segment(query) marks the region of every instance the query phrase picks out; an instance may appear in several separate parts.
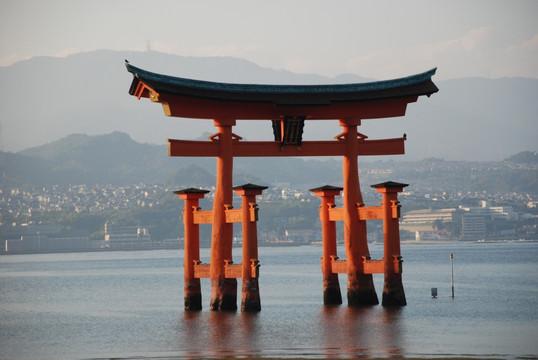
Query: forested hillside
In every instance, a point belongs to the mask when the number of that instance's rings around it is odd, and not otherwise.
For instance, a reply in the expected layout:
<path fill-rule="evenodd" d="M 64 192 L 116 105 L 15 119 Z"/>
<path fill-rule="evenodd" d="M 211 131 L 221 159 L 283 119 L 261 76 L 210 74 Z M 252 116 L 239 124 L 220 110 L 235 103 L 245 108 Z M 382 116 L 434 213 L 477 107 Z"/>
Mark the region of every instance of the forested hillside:
<path fill-rule="evenodd" d="M 105 135 L 91 136 L 78 134 L 69 136 L 52 143 L 14 153 L 0 153 L 1 187 L 38 187 L 56 185 L 75 185 L 80 184 L 113 185 L 136 184 L 140 183 L 166 185 L 171 187 L 194 186 L 213 186 L 215 173 L 215 159 L 169 157 L 166 145 L 161 146 L 137 143 L 124 133 L 115 132 Z M 404 156 L 399 160 L 369 161 L 367 157 L 360 158 L 360 179 L 363 186 L 389 180 L 410 183 L 410 188 L 437 189 L 441 191 L 525 192 L 538 195 L 537 152 L 521 152 L 499 162 L 475 162 L 453 161 L 431 158 L 418 161 L 406 161 Z M 234 160 L 234 184 L 247 182 L 263 184 L 286 183 L 299 188 L 315 187 L 321 184 L 341 184 L 341 160 L 336 158 L 316 159 L 284 158 L 239 158 Z"/>

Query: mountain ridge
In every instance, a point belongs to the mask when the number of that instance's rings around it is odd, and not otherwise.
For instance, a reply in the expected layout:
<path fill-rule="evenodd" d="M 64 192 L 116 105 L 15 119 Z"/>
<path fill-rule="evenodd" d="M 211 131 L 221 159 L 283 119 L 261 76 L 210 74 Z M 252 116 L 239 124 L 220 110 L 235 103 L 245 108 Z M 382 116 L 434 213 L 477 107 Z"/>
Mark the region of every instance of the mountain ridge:
<path fill-rule="evenodd" d="M 166 117 L 159 105 L 139 100 L 127 94 L 132 77 L 123 67 L 126 58 L 135 65 L 154 72 L 203 80 L 246 83 L 264 83 L 301 84 L 372 81 L 355 75 L 341 75 L 329 78 L 314 74 L 301 74 L 261 67 L 246 60 L 227 57 L 184 57 L 151 51 L 144 52 L 100 50 L 72 55 L 63 58 L 37 57 L 0 68 L 0 91 L 1 147 L 7 151 L 18 151 L 60 139 L 74 133 L 97 135 L 119 131 L 127 133 L 138 142 L 154 144 L 166 144 L 166 138 L 192 139 L 204 132 L 215 133 L 211 120 L 182 119 Z M 417 160 L 431 156 L 454 160 L 501 160 L 517 152 L 533 149 L 538 128 L 536 124 L 538 105 L 534 98 L 538 90 L 538 79 L 518 78 L 487 79 L 483 78 L 466 78 L 438 81 L 433 77 L 441 91 L 428 98 L 420 98 L 416 104 L 409 104 L 406 117 L 364 121 L 359 131 L 371 139 L 397 137 L 407 134 L 405 159 Z M 248 140 L 269 140 L 272 134 L 270 122 L 257 122 L 239 121 L 233 132 Z M 304 140 L 330 140 L 342 130 L 332 121 L 309 121 L 305 127 Z"/>

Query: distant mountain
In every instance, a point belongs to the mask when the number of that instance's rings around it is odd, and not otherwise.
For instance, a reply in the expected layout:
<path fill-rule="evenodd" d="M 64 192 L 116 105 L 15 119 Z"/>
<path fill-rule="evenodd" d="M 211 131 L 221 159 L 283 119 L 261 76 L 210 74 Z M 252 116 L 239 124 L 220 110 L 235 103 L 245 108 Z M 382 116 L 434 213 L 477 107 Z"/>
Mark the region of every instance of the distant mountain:
<path fill-rule="evenodd" d="M 156 72 L 205 80 L 247 83 L 289 83 L 306 84 L 359 82 L 371 80 L 348 74 L 331 79 L 314 74 L 296 74 L 288 71 L 263 68 L 246 60 L 222 57 L 184 57 L 154 52 L 124 52 L 101 50 L 73 55 L 63 58 L 37 57 L 0 68 L 0 150 L 17 151 L 46 144 L 73 134 L 99 135 L 119 131 L 127 134 L 138 142 L 165 145 L 167 138 L 193 139 L 204 132 L 214 133 L 213 121 L 171 118 L 165 116 L 160 106 L 147 101 L 138 101 L 127 93 L 132 77 L 124 68 L 124 58 L 134 65 Z M 538 103 L 535 98 L 538 91 L 538 79 L 510 78 L 494 79 L 472 78 L 438 81 L 434 78 L 441 91 L 428 98 L 421 97 L 416 104 L 410 104 L 405 118 L 365 120 L 359 130 L 371 139 L 401 136 L 407 133 L 406 155 L 398 159 L 417 160 L 427 157 L 436 157 L 451 160 L 500 160 L 519 152 L 536 150 Z M 248 140 L 269 140 L 272 135 L 270 123 L 239 121 L 233 132 Z M 330 139 L 342 131 L 334 121 L 306 122 L 304 140 Z"/>
<path fill-rule="evenodd" d="M 33 185 L 74 184 L 127 184 L 131 183 L 164 181 L 170 170 L 171 163 L 165 163 L 172 160 L 166 157 L 166 146 L 149 145 L 135 142 L 125 133 L 115 132 L 108 135 L 92 136 L 80 134 L 71 135 L 51 143 L 32 148 L 16 153 L 1 153 L 0 164 L 4 171 L 4 182 L 25 182 Z"/>
<path fill-rule="evenodd" d="M 141 144 L 134 141 L 126 133 L 114 132 L 108 135 L 92 136 L 77 134 L 68 136 L 52 143 L 25 150 L 17 153 L 27 158 L 38 158 L 49 164 L 49 171 L 52 177 L 58 178 L 55 182 L 62 184 L 64 179 L 72 183 L 90 183 L 115 184 L 145 182 L 154 182 L 167 176 L 171 165 L 171 159 L 166 157 L 166 145 L 157 145 Z"/>
<path fill-rule="evenodd" d="M 125 133 L 113 132 L 109 134 L 92 136 L 79 134 L 70 135 L 54 142 L 14 153 L 0 152 L 0 185 L 30 185 L 35 186 L 81 184 L 110 184 L 117 185 L 143 183 L 150 184 L 154 183 L 178 186 L 210 186 L 214 184 L 215 168 L 215 159 L 169 157 L 167 145 L 154 145 L 138 143 Z M 327 161 L 323 166 L 319 166 L 320 161 L 305 161 L 295 158 L 244 158 L 234 160 L 234 184 L 240 184 L 248 182 L 262 184 L 274 182 L 288 182 L 298 184 L 314 183 L 318 180 L 323 181 L 340 181 L 340 161 Z"/>
<path fill-rule="evenodd" d="M 525 151 L 514 155 L 506 159 L 506 161 L 523 164 L 538 164 L 538 152 L 534 151 L 533 152 L 529 151 Z"/>

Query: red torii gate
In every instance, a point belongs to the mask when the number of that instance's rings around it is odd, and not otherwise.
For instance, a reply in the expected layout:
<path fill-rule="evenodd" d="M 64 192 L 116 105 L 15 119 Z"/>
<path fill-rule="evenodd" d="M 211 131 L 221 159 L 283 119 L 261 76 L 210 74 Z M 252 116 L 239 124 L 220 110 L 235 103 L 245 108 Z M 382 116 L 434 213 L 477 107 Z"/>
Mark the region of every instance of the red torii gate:
<path fill-rule="evenodd" d="M 210 310 L 235 310 L 237 306 L 237 277 L 243 277 L 242 311 L 260 311 L 257 283 L 258 264 L 255 225 L 257 214 L 255 198 L 264 188 L 250 184 L 232 188 L 233 157 L 302 156 L 343 156 L 343 188 L 323 188 L 311 189 L 323 199 L 319 214 L 322 221 L 324 252 L 322 262 L 325 304 L 341 303 L 341 297 L 336 296 L 337 273 L 348 273 L 347 293 L 348 305 L 373 305 L 379 302 L 374 287 L 372 273 L 385 273 L 385 284 L 383 292 L 383 305 L 405 305 L 406 301 L 401 282 L 401 263 L 398 227 L 399 207 L 396 195 L 407 185 L 389 182 L 373 186 L 384 195 L 381 207 L 364 207 L 359 185 L 357 157 L 361 155 L 390 155 L 403 154 L 405 137 L 370 141 L 356 130 L 364 119 L 385 118 L 405 115 L 407 104 L 417 101 L 419 96 L 432 94 L 439 91 L 431 79 L 437 69 L 404 78 L 367 83 L 332 85 L 262 85 L 207 82 L 152 73 L 133 66 L 126 62 L 127 69 L 134 76 L 129 93 L 139 98 L 144 97 L 161 104 L 167 116 L 190 118 L 211 119 L 218 131 L 206 141 L 169 140 L 169 156 L 200 157 L 217 157 L 216 186 L 212 210 L 202 211 L 198 210 L 198 199 L 203 198 L 204 190 L 188 189 L 177 192 L 185 202 L 184 216 L 185 232 L 185 309 L 196 310 L 201 308 L 199 277 L 210 277 L 212 292 Z M 305 120 L 338 119 L 344 131 L 335 137 L 335 141 L 301 141 Z M 275 141 L 244 141 L 231 131 L 237 120 L 271 120 Z M 371 219 L 384 219 L 384 261 L 370 260 L 365 221 Z M 210 265 L 199 264 L 197 232 L 199 223 L 212 223 Z M 243 265 L 233 265 L 232 258 L 233 222 L 243 222 L 243 236 L 248 233 L 247 250 L 243 249 Z M 336 239 L 332 229 L 334 221 L 344 221 L 344 236 L 346 260 L 338 260 L 336 254 Z M 231 209 L 234 188 L 243 199 L 241 209 Z M 334 209 L 334 198 L 342 189 L 344 204 L 342 209 Z"/>

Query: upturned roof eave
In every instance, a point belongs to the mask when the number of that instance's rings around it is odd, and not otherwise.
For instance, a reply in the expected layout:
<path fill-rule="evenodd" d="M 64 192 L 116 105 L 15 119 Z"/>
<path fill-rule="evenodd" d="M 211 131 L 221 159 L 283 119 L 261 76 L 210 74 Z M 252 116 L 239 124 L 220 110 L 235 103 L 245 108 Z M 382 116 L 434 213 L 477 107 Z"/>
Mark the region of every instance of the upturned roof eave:
<path fill-rule="evenodd" d="M 439 90 L 430 78 L 436 73 L 436 68 L 419 74 L 397 79 L 363 83 L 320 85 L 279 85 L 226 83 L 203 81 L 153 73 L 136 67 L 126 62 L 127 69 L 134 76 L 129 93 L 133 96 L 140 81 L 159 93 L 221 101 L 254 102 L 273 103 L 283 105 L 292 104 L 315 105 L 326 105 L 336 102 L 356 102 L 425 95 L 429 96 Z"/>

